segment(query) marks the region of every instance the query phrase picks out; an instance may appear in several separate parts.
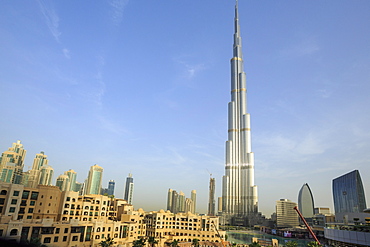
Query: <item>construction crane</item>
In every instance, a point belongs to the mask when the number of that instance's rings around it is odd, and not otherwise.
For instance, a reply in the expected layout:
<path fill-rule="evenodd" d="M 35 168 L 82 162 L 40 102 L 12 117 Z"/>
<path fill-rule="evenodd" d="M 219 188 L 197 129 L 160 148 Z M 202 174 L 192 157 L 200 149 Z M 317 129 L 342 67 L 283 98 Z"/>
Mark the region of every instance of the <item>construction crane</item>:
<path fill-rule="evenodd" d="M 299 210 L 297 206 L 294 207 L 294 208 L 298 214 L 301 219 L 304 223 L 309 232 L 314 238 L 316 242 L 320 245 L 321 245 L 321 244 L 314 233 L 311 228 L 308 224 L 303 216 Z"/>

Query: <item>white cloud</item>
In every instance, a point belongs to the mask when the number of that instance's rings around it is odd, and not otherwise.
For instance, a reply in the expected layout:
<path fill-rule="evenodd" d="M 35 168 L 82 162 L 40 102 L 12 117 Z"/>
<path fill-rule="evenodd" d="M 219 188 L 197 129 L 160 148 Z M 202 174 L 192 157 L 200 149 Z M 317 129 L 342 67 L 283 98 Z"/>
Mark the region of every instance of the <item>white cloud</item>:
<path fill-rule="evenodd" d="M 70 51 L 67 49 L 65 48 L 62 50 L 64 55 L 67 59 L 70 59 Z"/>
<path fill-rule="evenodd" d="M 113 22 L 115 25 L 119 25 L 122 22 L 123 16 L 124 7 L 128 4 L 129 0 L 111 0 L 109 3 L 112 8 L 113 8 L 113 12 L 111 17 Z"/>
<path fill-rule="evenodd" d="M 58 28 L 59 28 L 59 18 L 57 14 L 52 6 L 50 6 L 51 2 L 49 1 L 44 1 L 40 0 L 38 1 L 42 14 L 44 15 L 46 22 L 47 25 L 51 33 L 58 43 L 59 41 L 59 37 L 61 34 L 61 33 Z"/>

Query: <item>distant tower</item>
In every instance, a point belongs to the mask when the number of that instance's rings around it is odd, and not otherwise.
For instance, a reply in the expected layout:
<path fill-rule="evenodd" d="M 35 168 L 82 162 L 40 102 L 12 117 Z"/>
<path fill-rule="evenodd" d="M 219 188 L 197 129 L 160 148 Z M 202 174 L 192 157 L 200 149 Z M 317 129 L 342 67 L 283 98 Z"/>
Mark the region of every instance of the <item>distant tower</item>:
<path fill-rule="evenodd" d="M 69 178 L 67 175 L 62 175 L 58 176 L 58 177 L 56 181 L 56 186 L 62 191 L 67 191 L 70 183 Z"/>
<path fill-rule="evenodd" d="M 191 203 L 191 208 L 190 212 L 194 214 L 196 213 L 196 190 L 192 190 L 191 193 L 191 199 L 190 197 L 192 204 Z"/>
<path fill-rule="evenodd" d="M 114 180 L 110 180 L 108 184 L 108 188 L 107 192 L 109 196 L 114 195 L 115 186 L 115 182 Z"/>
<path fill-rule="evenodd" d="M 277 227 L 295 227 L 299 225 L 298 216 L 297 212 L 294 209 L 297 205 L 298 204 L 287 199 L 281 199 L 278 201 L 276 201 L 276 209 L 277 223 Z"/>
<path fill-rule="evenodd" d="M 167 198 L 167 210 L 170 210 L 171 212 L 172 206 L 172 194 L 173 190 L 169 188 Z"/>
<path fill-rule="evenodd" d="M 126 179 L 126 184 L 125 188 L 124 199 L 129 203 L 127 204 L 132 204 L 133 200 L 133 196 L 134 184 L 133 178 L 131 173 L 129 173 L 129 175 Z"/>
<path fill-rule="evenodd" d="M 353 171 L 343 175 L 333 180 L 332 186 L 333 192 L 333 196 L 335 212 L 336 216 L 339 213 L 357 213 L 361 212 L 362 213 L 365 208 L 366 210 L 366 202 L 364 190 L 360 174 L 358 170 Z"/>
<path fill-rule="evenodd" d="M 303 185 L 299 192 L 298 197 L 298 208 L 301 213 L 306 220 L 308 219 L 306 218 L 312 218 L 314 215 L 314 201 L 312 193 L 310 188 L 308 184 L 307 183 Z"/>
<path fill-rule="evenodd" d="M 178 196 L 178 212 L 185 212 L 185 195 L 181 190 Z"/>
<path fill-rule="evenodd" d="M 26 150 L 24 150 L 23 145 L 19 139 L 17 142 L 12 144 L 12 147 L 9 148 L 8 151 L 3 152 L 0 158 L 0 181 L 2 181 L 17 184 L 21 184 L 22 182 L 23 169 L 24 165 L 24 161 L 26 154 Z"/>
<path fill-rule="evenodd" d="M 210 177 L 209 189 L 209 193 L 208 210 L 208 214 L 209 216 L 213 216 L 217 215 L 215 213 L 215 178 Z"/>
<path fill-rule="evenodd" d="M 76 180 L 77 174 L 74 170 L 70 169 L 68 171 L 64 172 L 64 175 L 68 176 L 69 180 L 69 183 L 67 187 L 67 191 L 79 191 L 75 189 L 76 185 Z"/>
<path fill-rule="evenodd" d="M 231 100 L 228 106 L 228 139 L 226 143 L 226 149 L 225 174 L 222 182 L 222 201 L 223 205 L 222 220 L 225 224 L 240 224 L 249 225 L 253 224 L 250 220 L 258 211 L 258 202 L 257 187 L 254 183 L 254 154 L 251 150 L 251 134 L 250 115 L 247 111 L 247 96 L 246 75 L 244 71 L 242 48 L 242 44 L 241 40 L 238 13 L 238 2 L 236 2 L 234 23 L 235 27 L 233 50 L 233 57 L 231 60 Z"/>
<path fill-rule="evenodd" d="M 95 164 L 94 166 L 91 166 L 88 176 L 86 188 L 85 193 L 87 195 L 92 194 L 99 195 L 100 193 L 102 181 L 103 172 L 103 168 L 98 165 Z"/>
<path fill-rule="evenodd" d="M 176 214 L 177 213 L 179 212 L 179 195 L 174 189 L 172 192 L 172 201 L 171 210 L 170 210 L 171 212 Z"/>
<path fill-rule="evenodd" d="M 51 166 L 47 165 L 45 165 L 41 167 L 39 175 L 39 180 L 38 184 L 43 185 L 52 185 L 52 180 L 54 172 L 54 170 Z"/>
<path fill-rule="evenodd" d="M 33 163 L 32 168 L 30 171 L 28 179 L 28 183 L 27 186 L 32 188 L 36 188 L 40 181 L 40 172 L 43 166 L 47 166 L 49 161 L 48 162 L 47 155 L 42 151 L 38 154 L 36 154 L 36 156 L 34 159 Z M 44 173 L 46 172 L 45 170 Z"/>

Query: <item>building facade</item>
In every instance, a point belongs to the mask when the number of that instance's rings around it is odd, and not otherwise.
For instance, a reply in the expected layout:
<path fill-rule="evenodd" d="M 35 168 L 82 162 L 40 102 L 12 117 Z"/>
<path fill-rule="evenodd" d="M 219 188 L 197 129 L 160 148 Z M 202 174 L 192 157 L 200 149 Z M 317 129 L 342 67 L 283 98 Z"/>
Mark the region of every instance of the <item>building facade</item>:
<path fill-rule="evenodd" d="M 332 185 L 335 214 L 342 213 L 359 213 L 363 212 L 366 208 L 366 202 L 364 190 L 360 174 L 358 170 L 355 170 L 351 172 L 334 179 Z"/>
<path fill-rule="evenodd" d="M 127 178 L 126 177 L 126 182 L 124 195 L 124 199 L 130 204 L 134 203 L 133 202 L 133 196 L 134 186 L 134 182 L 131 172 Z"/>
<path fill-rule="evenodd" d="M 23 145 L 19 139 L 18 141 L 12 144 L 12 148 L 11 146 L 7 151 L 3 152 L 0 158 L 0 181 L 13 183 L 17 184 L 21 184 L 22 182 L 23 173 L 24 161 L 26 155 L 26 151 L 23 147 Z"/>
<path fill-rule="evenodd" d="M 251 148 L 251 135 L 250 114 L 247 112 L 246 77 L 243 66 L 242 44 L 240 34 L 240 30 L 238 14 L 238 1 L 235 7 L 235 17 L 234 21 L 235 25 L 233 52 L 233 56 L 231 60 L 231 100 L 228 106 L 228 139 L 226 143 L 225 175 L 223 176 L 222 195 L 222 210 L 223 224 L 228 224 L 237 225 L 241 224 L 248 225 L 249 218 L 258 212 L 258 202 L 257 187 L 254 183 L 254 155 Z"/>
<path fill-rule="evenodd" d="M 207 215 L 211 216 L 215 216 L 216 215 L 215 208 L 215 178 L 210 177 L 209 188 L 209 195 L 208 206 L 208 210 Z"/>
<path fill-rule="evenodd" d="M 276 201 L 276 217 L 277 227 L 282 228 L 290 228 L 295 227 L 299 225 L 298 216 L 297 212 L 294 209 L 297 205 L 298 204 L 287 199 L 281 199 L 278 201 Z"/>
<path fill-rule="evenodd" d="M 298 208 L 301 213 L 303 217 L 307 218 L 312 218 L 314 215 L 314 199 L 310 188 L 308 184 L 306 182 L 301 188 L 298 194 Z"/>
<path fill-rule="evenodd" d="M 87 195 L 94 194 L 98 195 L 101 191 L 102 180 L 103 172 L 103 168 L 98 165 L 95 164 L 93 167 L 92 165 L 89 171 L 87 182 L 85 190 L 85 194 Z"/>

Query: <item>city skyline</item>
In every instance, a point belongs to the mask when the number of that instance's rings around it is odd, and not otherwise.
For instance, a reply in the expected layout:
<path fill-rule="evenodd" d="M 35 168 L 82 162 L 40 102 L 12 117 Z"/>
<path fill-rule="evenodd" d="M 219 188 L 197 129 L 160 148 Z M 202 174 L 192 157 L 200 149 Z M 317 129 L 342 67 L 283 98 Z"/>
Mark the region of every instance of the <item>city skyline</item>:
<path fill-rule="evenodd" d="M 207 212 L 209 180 L 208 169 L 216 179 L 216 197 L 221 196 L 221 180 L 224 173 L 225 140 L 227 140 L 227 105 L 229 101 L 230 71 L 229 60 L 231 55 L 233 27 L 234 1 L 179 2 L 165 0 L 162 5 L 145 1 L 111 1 L 91 4 L 39 0 L 27 2 L 4 2 L 0 11 L 1 56 L 0 89 L 3 93 L 0 105 L 5 119 L 0 126 L 1 139 L 0 152 L 6 151 L 12 143 L 19 139 L 27 151 L 24 170 L 30 169 L 34 156 L 44 150 L 54 171 L 54 179 L 70 168 L 77 172 L 77 181 L 83 182 L 91 165 L 98 164 L 104 168 L 103 185 L 115 179 L 117 196 L 123 195 L 125 178 L 129 172 L 135 174 L 135 206 L 150 211 L 166 207 L 167 188 L 180 188 L 184 191 L 197 190 L 197 207 L 199 212 Z M 366 196 L 369 197 L 369 161 L 370 136 L 367 130 L 370 120 L 365 106 L 369 105 L 370 34 L 364 32 L 370 22 L 368 1 L 359 0 L 354 3 L 346 1 L 263 2 L 239 1 L 245 70 L 248 77 L 248 108 L 252 116 L 252 139 L 255 155 L 255 182 L 259 188 L 259 210 L 268 216 L 273 212 L 277 200 L 285 197 L 295 201 L 302 183 L 309 183 L 317 207 L 330 207 L 334 213 L 331 185 L 332 179 L 355 169 L 361 171 Z M 149 195 L 146 189 L 154 186 L 157 190 Z"/>

